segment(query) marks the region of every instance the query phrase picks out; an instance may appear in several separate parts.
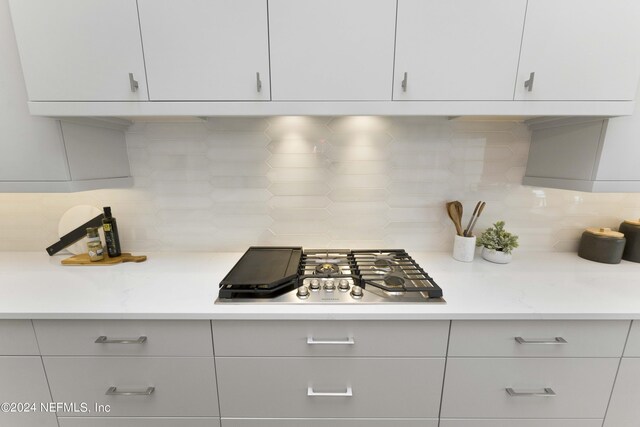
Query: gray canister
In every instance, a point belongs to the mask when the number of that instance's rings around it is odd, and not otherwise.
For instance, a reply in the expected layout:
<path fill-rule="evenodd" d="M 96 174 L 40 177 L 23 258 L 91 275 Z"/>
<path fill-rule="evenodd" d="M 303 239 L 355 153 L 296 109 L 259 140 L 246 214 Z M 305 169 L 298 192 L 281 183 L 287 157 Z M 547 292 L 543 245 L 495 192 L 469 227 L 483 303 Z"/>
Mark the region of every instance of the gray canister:
<path fill-rule="evenodd" d="M 613 231 L 609 228 L 588 228 L 582 235 L 579 248 L 578 255 L 583 258 L 597 262 L 611 264 L 620 264 L 625 246 L 626 240 L 623 234 L 618 232 Z"/>
<path fill-rule="evenodd" d="M 626 220 L 620 226 L 619 231 L 623 233 L 627 241 L 623 255 L 624 260 L 635 262 L 640 262 L 640 220 L 636 221 Z"/>

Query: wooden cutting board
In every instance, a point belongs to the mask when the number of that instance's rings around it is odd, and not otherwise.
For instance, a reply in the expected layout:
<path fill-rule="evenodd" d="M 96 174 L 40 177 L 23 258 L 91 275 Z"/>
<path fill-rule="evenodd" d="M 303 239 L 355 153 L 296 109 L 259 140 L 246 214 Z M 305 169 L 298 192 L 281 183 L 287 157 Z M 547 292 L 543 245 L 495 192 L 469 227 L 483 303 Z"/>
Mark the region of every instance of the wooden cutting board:
<path fill-rule="evenodd" d="M 146 261 L 147 257 L 143 255 L 139 256 L 134 256 L 130 253 L 122 253 L 120 257 L 111 258 L 106 255 L 106 252 L 103 260 L 92 262 L 89 257 L 88 253 L 85 253 L 77 255 L 61 260 L 61 265 L 79 265 L 102 266 L 114 265 L 127 262 L 135 262 L 137 263 Z"/>

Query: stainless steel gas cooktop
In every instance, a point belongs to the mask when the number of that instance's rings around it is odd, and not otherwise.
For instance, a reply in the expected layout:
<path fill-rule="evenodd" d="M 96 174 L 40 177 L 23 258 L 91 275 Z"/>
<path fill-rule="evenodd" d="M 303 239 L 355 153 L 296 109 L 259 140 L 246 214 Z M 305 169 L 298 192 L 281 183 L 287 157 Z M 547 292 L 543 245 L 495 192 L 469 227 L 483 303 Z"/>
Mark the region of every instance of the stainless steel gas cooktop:
<path fill-rule="evenodd" d="M 220 292 L 216 303 L 255 304 L 333 304 L 422 303 L 444 303 L 441 287 L 403 250 L 392 249 L 378 250 L 303 250 L 297 247 L 252 247 L 243 256 L 220 284 Z"/>

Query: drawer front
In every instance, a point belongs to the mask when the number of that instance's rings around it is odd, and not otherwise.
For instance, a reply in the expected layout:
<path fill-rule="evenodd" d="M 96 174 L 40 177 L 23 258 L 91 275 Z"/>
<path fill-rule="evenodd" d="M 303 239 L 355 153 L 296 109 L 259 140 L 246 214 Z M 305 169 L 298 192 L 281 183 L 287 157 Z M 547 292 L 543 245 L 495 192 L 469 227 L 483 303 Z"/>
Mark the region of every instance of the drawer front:
<path fill-rule="evenodd" d="M 23 427 L 57 427 L 55 414 L 41 411 L 40 404 L 51 402 L 51 398 L 49 392 L 44 371 L 40 357 L 15 357 L 0 357 L 0 402 L 17 403 L 35 403 L 36 407 L 34 412 L 25 413 L 0 411 L 0 426 Z M 10 409 L 21 410 L 18 406 Z"/>
<path fill-rule="evenodd" d="M 401 357 L 445 357 L 449 328 L 449 321 L 214 321 L 213 325 L 216 356 L 307 356 L 364 357 L 368 356 Z"/>
<path fill-rule="evenodd" d="M 508 358 L 496 359 L 449 358 L 443 395 L 442 418 L 584 418 L 603 419 L 617 370 L 619 359 L 610 358 L 592 359 L 585 358 L 529 359 Z M 551 388 L 556 396 L 530 396 L 524 395 L 512 396 L 507 393 L 506 388 L 512 388 L 516 393 L 529 392 L 544 393 L 545 388 Z"/>
<path fill-rule="evenodd" d="M 45 357 L 44 362 L 53 398 L 57 402 L 86 402 L 110 405 L 110 412 L 102 412 L 94 416 L 198 416 L 202 417 L 218 416 L 218 410 L 214 362 L 214 358 L 116 357 Z M 151 395 L 106 395 L 107 390 L 111 387 L 116 387 L 116 393 L 130 391 L 143 392 L 150 387 L 155 387 Z M 75 416 L 92 415 L 86 413 L 61 413 L 60 416 Z"/>
<path fill-rule="evenodd" d="M 438 419 L 432 419 L 428 420 L 422 419 L 415 419 L 411 420 L 405 419 L 331 419 L 298 419 L 222 419 L 222 427 L 438 427 Z"/>
<path fill-rule="evenodd" d="M 59 418 L 59 427 L 220 427 L 220 420 L 217 418 L 203 418 L 199 419 L 187 418 L 119 418 L 115 419 L 105 418 L 85 418 Z"/>
<path fill-rule="evenodd" d="M 32 324 L 30 320 L 0 320 L 0 356 L 5 355 L 40 355 Z"/>
<path fill-rule="evenodd" d="M 444 359 L 409 359 L 315 358 L 216 358 L 221 412 L 224 417 L 263 418 L 316 417 L 433 418 L 438 416 L 440 398 L 444 367 Z"/>
<path fill-rule="evenodd" d="M 640 357 L 640 321 L 634 320 L 632 323 L 627 342 L 624 354 L 624 356 L 629 357 Z"/>
<path fill-rule="evenodd" d="M 492 419 L 476 420 L 472 419 L 458 420 L 452 420 L 442 419 L 440 422 L 440 427 L 602 427 L 602 419 L 582 420 L 534 420 L 518 420 L 512 419 L 502 420 Z"/>
<path fill-rule="evenodd" d="M 213 356 L 213 350 L 210 321 L 173 321 L 155 320 L 151 321 L 101 320 L 78 321 L 70 320 L 41 321 L 37 320 L 34 324 L 42 355 L 59 356 L 57 355 L 81 356 L 85 355 L 102 356 Z M 95 342 L 101 337 L 105 337 L 103 342 Z"/>
<path fill-rule="evenodd" d="M 629 326 L 629 321 L 541 321 L 452 321 L 449 356 L 454 357 L 605 357 L 621 357 Z"/>

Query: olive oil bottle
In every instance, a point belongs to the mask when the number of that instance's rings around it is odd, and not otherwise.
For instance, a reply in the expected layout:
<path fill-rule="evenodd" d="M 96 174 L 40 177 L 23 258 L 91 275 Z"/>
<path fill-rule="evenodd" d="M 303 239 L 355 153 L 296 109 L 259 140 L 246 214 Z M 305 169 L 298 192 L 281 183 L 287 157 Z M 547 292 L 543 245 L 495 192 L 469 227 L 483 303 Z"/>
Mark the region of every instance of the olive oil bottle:
<path fill-rule="evenodd" d="M 110 207 L 104 207 L 104 217 L 102 220 L 106 244 L 107 252 L 109 257 L 117 257 L 121 255 L 121 249 L 116 219 L 112 215 Z"/>

